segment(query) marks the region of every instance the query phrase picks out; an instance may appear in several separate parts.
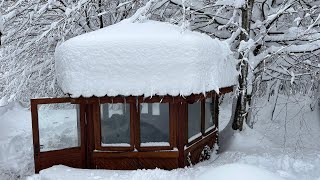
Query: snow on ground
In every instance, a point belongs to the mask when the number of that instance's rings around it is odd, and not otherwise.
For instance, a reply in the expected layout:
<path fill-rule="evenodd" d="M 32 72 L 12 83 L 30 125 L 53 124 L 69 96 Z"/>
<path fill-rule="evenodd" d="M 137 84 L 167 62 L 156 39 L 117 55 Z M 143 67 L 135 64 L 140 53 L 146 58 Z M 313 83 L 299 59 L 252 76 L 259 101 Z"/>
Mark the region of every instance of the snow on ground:
<path fill-rule="evenodd" d="M 259 101 L 257 105 L 258 111 L 255 118 L 257 129 L 265 138 L 270 140 L 278 147 L 284 147 L 293 148 L 297 151 L 308 149 L 320 150 L 320 111 L 319 109 L 320 107 L 314 100 L 299 94 L 298 94 L 293 97 L 289 98 L 285 96 L 279 96 L 277 102 L 278 105 L 274 112 L 274 116 L 271 116 L 273 108 L 272 103 L 268 103 L 265 99 L 261 101 Z M 312 105 L 313 111 L 311 110 L 310 105 L 312 101 Z M 271 102 L 276 98 L 272 97 Z"/>
<path fill-rule="evenodd" d="M 127 179 L 137 180 L 144 179 L 152 180 L 163 179 L 175 180 L 180 179 L 189 180 L 193 179 L 206 180 L 214 179 L 219 180 L 229 180 L 235 178 L 242 180 L 256 180 L 257 176 L 261 180 L 282 180 L 281 177 L 267 170 L 250 165 L 237 163 L 232 164 L 228 164 L 217 167 L 210 167 L 188 168 L 169 171 L 162 170 L 158 169 L 154 170 L 121 171 L 103 170 L 82 170 L 71 168 L 65 166 L 59 165 L 42 171 L 39 176 L 28 177 L 28 180 L 50 180 L 54 179 L 83 180 L 104 180 L 108 179 L 112 180 Z M 242 174 L 242 176 L 238 175 Z"/>
<path fill-rule="evenodd" d="M 31 115 L 29 110 L 23 108 L 17 103 L 10 103 L 4 106 L 0 106 L 0 179 L 3 180 L 11 179 L 9 180 L 23 179 L 27 175 L 32 174 L 34 168 L 33 161 L 32 139 L 31 130 L 32 132 L 31 123 Z M 5 103 L 1 104 L 4 105 Z"/>
<path fill-rule="evenodd" d="M 184 168 L 168 171 L 158 169 L 154 170 L 121 171 L 101 170 L 84 170 L 71 168 L 60 165 L 41 171 L 40 175 L 33 175 L 33 159 L 31 133 L 30 112 L 15 103 L 0 107 L 0 175 L 0 179 L 23 179 L 30 174 L 29 180 L 74 179 L 78 180 L 91 179 L 164 179 L 168 180 L 173 179 L 182 179 L 186 180 L 199 179 L 229 179 L 233 178 L 250 180 L 253 179 L 273 179 L 302 180 L 320 180 L 320 161 L 319 146 L 320 127 L 319 123 L 320 119 L 320 111 L 318 107 L 311 111 L 309 107 L 310 99 L 303 96 L 297 96 L 288 100 L 283 96 L 279 96 L 278 101 L 279 105 L 275 111 L 275 116 L 271 122 L 269 113 L 272 109 L 272 103 L 266 102 L 265 99 L 260 99 L 258 105 L 262 107 L 258 112 L 254 130 L 245 127 L 244 131 L 230 134 L 230 131 L 221 131 L 220 135 L 222 139 L 229 132 L 229 138 L 225 138 L 221 145 L 220 154 L 214 156 L 209 160 L 188 168 Z M 220 127 L 230 128 L 228 123 L 231 106 L 227 97 L 220 109 Z M 288 109 L 287 113 L 283 110 Z"/>

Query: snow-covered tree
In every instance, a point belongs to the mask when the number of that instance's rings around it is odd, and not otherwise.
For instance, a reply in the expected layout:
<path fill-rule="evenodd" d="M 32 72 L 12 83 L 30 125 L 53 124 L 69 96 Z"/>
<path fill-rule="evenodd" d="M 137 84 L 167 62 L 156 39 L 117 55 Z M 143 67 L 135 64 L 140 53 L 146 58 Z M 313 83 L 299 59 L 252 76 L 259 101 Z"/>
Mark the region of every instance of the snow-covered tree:
<path fill-rule="evenodd" d="M 27 0 L 11 1 L 3 1 L 1 5 L 2 17 L 4 26 L 0 26 L 3 33 L 1 40 L 2 43 L 0 65 L 0 98 L 8 95 L 9 101 L 18 100 L 28 105 L 30 98 L 35 97 L 61 96 L 62 92 L 57 86 L 55 81 L 53 56 L 56 46 L 60 43 L 72 37 L 116 23 L 130 16 L 142 3 L 136 0 L 121 3 L 117 0 L 106 1 L 98 0 L 37 0 L 31 1 Z"/>
<path fill-rule="evenodd" d="M 179 24 L 184 28 L 188 28 L 209 34 L 213 37 L 223 40 L 229 43 L 239 61 L 239 83 L 236 91 L 237 97 L 236 115 L 233 126 L 234 129 L 242 129 L 242 124 L 245 119 L 251 128 L 254 123 L 251 112 L 252 109 L 255 105 L 255 99 L 260 96 L 264 95 L 276 97 L 273 101 L 275 106 L 277 101 L 277 97 L 279 93 L 290 95 L 301 93 L 314 97 L 315 100 L 319 98 L 319 92 L 317 95 L 317 89 L 319 89 L 320 75 L 320 63 L 319 59 L 320 51 L 320 1 L 306 0 L 209 0 L 205 1 L 189 0 L 168 0 L 164 1 L 158 0 L 155 4 L 159 4 L 158 8 L 149 9 L 149 13 L 155 18 L 174 23 Z"/>
<path fill-rule="evenodd" d="M 254 107 L 256 97 L 265 95 L 276 97 L 280 93 L 289 95 L 297 93 L 303 93 L 312 96 L 320 96 L 316 93 L 319 88 L 320 66 L 319 58 L 320 38 L 320 1 L 306 0 L 152 0 L 132 18 L 139 19 L 150 18 L 181 25 L 181 27 L 202 32 L 229 43 L 239 61 L 239 83 L 236 93 L 238 97 L 234 127 L 241 130 L 243 121 L 247 121 L 250 126 L 254 125 L 249 111 Z M 31 1 L 21 0 L 16 2 L 12 1 L 2 1 L 2 11 L 4 23 L 2 41 L 3 45 L 1 49 L 2 53 L 0 72 L 0 97 L 7 96 L 27 103 L 30 97 L 62 95 L 55 82 L 53 54 L 56 46 L 67 39 L 80 34 L 98 29 L 117 22 L 132 15 L 141 6 L 146 2 L 132 1 L 70 0 L 41 0 Z"/>

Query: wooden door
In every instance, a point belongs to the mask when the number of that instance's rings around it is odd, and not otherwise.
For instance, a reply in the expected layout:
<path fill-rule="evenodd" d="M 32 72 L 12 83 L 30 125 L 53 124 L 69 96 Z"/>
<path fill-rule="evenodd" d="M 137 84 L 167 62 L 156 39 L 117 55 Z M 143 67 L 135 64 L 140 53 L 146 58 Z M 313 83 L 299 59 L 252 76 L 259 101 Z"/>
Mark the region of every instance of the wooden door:
<path fill-rule="evenodd" d="M 86 168 L 86 133 L 85 129 L 86 125 L 85 118 L 85 113 L 86 105 L 80 102 L 72 103 L 72 98 L 46 98 L 42 99 L 31 99 L 31 105 L 32 123 L 34 152 L 35 172 L 37 173 L 41 170 L 52 166 L 61 164 L 72 167 L 79 168 Z"/>

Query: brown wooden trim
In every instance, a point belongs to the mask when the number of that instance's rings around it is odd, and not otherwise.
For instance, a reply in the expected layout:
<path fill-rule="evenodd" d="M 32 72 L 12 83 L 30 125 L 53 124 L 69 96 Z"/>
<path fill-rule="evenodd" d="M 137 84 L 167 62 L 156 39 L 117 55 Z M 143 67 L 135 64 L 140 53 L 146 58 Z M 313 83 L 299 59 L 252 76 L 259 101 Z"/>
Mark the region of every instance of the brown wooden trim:
<path fill-rule="evenodd" d="M 94 133 L 94 139 L 95 149 L 100 149 L 101 147 L 101 129 L 100 116 L 99 112 L 100 114 L 100 104 L 93 104 L 93 117 Z"/>
<path fill-rule="evenodd" d="M 102 97 L 98 98 L 100 103 L 102 104 L 105 103 L 134 103 L 136 101 L 136 97 L 132 96 L 117 96 L 113 97 Z"/>
<path fill-rule="evenodd" d="M 200 136 L 196 138 L 189 142 L 188 140 L 188 143 L 185 145 L 188 147 L 192 145 L 196 142 L 201 141 L 199 140 L 203 139 L 202 134 Z M 201 133 L 201 132 L 200 131 L 200 133 Z"/>
<path fill-rule="evenodd" d="M 38 104 L 46 104 L 61 103 L 71 103 L 72 99 L 73 98 L 66 97 L 64 98 L 43 98 L 35 99 L 31 99 L 31 103 Z"/>
<path fill-rule="evenodd" d="M 94 154 L 94 158 L 165 158 L 163 159 L 170 158 L 178 158 L 179 156 L 179 152 L 177 151 L 168 151 L 150 152 L 109 152 L 95 151 Z"/>
<path fill-rule="evenodd" d="M 219 93 L 220 95 L 223 94 L 229 93 L 233 91 L 233 86 L 228 86 L 230 87 L 224 87 L 219 89 Z"/>
<path fill-rule="evenodd" d="M 179 167 L 183 168 L 185 165 L 185 159 L 184 152 L 184 148 L 187 142 L 187 105 L 188 104 L 181 102 L 177 104 L 178 111 L 177 120 L 177 146 L 179 151 L 179 155 L 178 162 Z"/>
<path fill-rule="evenodd" d="M 138 129 L 137 128 L 137 118 L 138 118 L 137 116 L 138 112 L 137 114 L 138 109 L 137 111 L 136 101 L 133 102 L 135 103 L 131 103 L 130 106 L 130 142 L 133 149 L 134 151 L 135 146 L 137 142 L 136 143 L 137 137 L 140 135 L 138 134 L 137 133 Z"/>
<path fill-rule="evenodd" d="M 216 131 L 216 127 L 213 128 L 203 134 L 203 136 L 207 136 L 207 135 L 211 134 L 211 133 Z M 211 125 L 210 129 L 212 127 Z M 214 126 L 215 126 L 215 125 L 214 124 Z M 208 127 L 208 129 L 209 129 L 209 128 Z"/>
<path fill-rule="evenodd" d="M 177 104 L 173 103 L 170 103 L 169 108 L 170 108 L 169 113 L 170 111 L 170 127 L 169 131 L 170 137 L 170 143 L 172 147 L 177 147 L 177 122 L 178 118 L 177 120 L 178 111 Z"/>
<path fill-rule="evenodd" d="M 86 107 L 86 122 L 87 120 L 86 133 L 87 147 L 86 158 L 87 168 L 94 168 L 93 157 L 93 152 L 95 148 L 94 132 L 93 115 L 93 104 L 87 104 Z"/>
<path fill-rule="evenodd" d="M 40 150 L 39 133 L 38 115 L 37 103 L 38 101 L 34 99 L 31 99 L 31 106 L 32 124 L 33 142 L 34 159 L 35 165 L 35 173 L 39 173 L 40 169 L 39 163 L 40 165 Z"/>
<path fill-rule="evenodd" d="M 215 91 L 209 91 L 211 92 L 207 92 L 205 98 L 205 99 L 213 97 L 216 93 Z"/>
<path fill-rule="evenodd" d="M 135 129 L 135 143 L 134 145 L 135 147 L 139 152 L 140 148 L 141 138 L 140 134 L 141 136 L 140 117 L 140 104 L 137 102 L 135 120 L 135 125 L 134 123 Z"/>
<path fill-rule="evenodd" d="M 164 96 L 155 96 L 149 97 L 139 96 L 138 98 L 138 102 L 141 103 L 170 103 L 174 101 L 174 97 L 173 96 L 169 96 L 168 95 Z"/>
<path fill-rule="evenodd" d="M 200 108 L 201 114 L 201 132 L 203 136 L 205 133 L 205 100 L 204 98 L 201 102 L 201 110 Z"/>
<path fill-rule="evenodd" d="M 215 132 L 211 132 L 213 133 L 209 134 L 203 138 L 203 139 L 196 142 L 190 146 L 185 149 L 185 152 L 189 152 L 193 150 L 198 148 L 198 146 L 205 145 L 207 142 L 207 140 L 211 140 L 216 134 Z"/>
<path fill-rule="evenodd" d="M 81 97 L 77 98 L 70 98 L 70 102 L 73 104 L 86 104 L 87 102 L 87 98 Z"/>
<path fill-rule="evenodd" d="M 94 104 L 99 103 L 99 98 L 97 97 L 89 97 L 91 98 L 86 98 L 87 105 L 88 104 Z"/>
<path fill-rule="evenodd" d="M 86 152 L 87 146 L 87 130 L 86 132 L 87 126 L 85 114 L 86 112 L 86 104 L 82 103 L 78 105 L 80 106 L 79 107 L 80 113 L 79 111 L 80 119 L 80 128 L 78 130 L 80 129 L 80 137 L 77 138 L 81 138 L 77 140 L 80 141 L 81 154 L 82 160 L 81 165 L 82 163 L 82 167 L 87 168 Z"/>
<path fill-rule="evenodd" d="M 62 149 L 56 150 L 44 151 L 40 153 L 41 158 L 49 158 L 53 156 L 57 156 L 62 155 L 68 153 L 77 153 L 81 151 L 81 147 L 72 147 L 68 148 L 63 149 L 63 151 L 60 150 Z"/>

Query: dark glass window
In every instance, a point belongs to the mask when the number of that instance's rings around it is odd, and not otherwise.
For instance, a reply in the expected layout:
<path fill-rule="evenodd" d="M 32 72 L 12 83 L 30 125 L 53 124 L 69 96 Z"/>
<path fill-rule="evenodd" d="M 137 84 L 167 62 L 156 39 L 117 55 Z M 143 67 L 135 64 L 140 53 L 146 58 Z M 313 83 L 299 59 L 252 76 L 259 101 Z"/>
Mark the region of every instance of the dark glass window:
<path fill-rule="evenodd" d="M 101 104 L 100 110 L 101 118 L 101 136 L 102 146 L 122 146 L 126 147 L 130 146 L 130 104 L 122 103 L 107 103 L 105 104 Z"/>
<path fill-rule="evenodd" d="M 140 106 L 140 138 L 141 146 L 169 146 L 169 104 L 167 103 L 141 103 Z"/>
<path fill-rule="evenodd" d="M 205 130 L 209 130 L 210 129 L 214 126 L 215 112 L 215 104 L 213 98 L 209 98 L 205 100 Z"/>
<path fill-rule="evenodd" d="M 194 137 L 198 137 L 198 134 L 200 137 L 201 129 L 201 101 L 199 101 L 192 104 L 188 104 L 188 135 L 189 141 L 192 141 Z"/>

